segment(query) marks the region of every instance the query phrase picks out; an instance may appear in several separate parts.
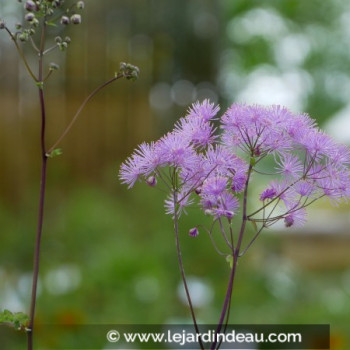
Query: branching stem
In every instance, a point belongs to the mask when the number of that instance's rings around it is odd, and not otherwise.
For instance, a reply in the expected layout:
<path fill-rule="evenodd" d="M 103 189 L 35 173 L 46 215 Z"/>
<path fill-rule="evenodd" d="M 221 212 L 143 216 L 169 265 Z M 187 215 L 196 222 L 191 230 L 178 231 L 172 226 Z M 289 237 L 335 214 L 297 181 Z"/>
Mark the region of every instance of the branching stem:
<path fill-rule="evenodd" d="M 91 92 L 89 96 L 85 99 L 79 108 L 71 121 L 61 135 L 54 144 L 50 148 L 47 152 L 48 156 L 61 142 L 70 130 L 78 118 L 80 114 L 86 105 L 97 93 L 110 84 L 119 79 L 125 77 L 125 73 L 118 73 L 117 75 L 96 88 L 95 90 Z"/>

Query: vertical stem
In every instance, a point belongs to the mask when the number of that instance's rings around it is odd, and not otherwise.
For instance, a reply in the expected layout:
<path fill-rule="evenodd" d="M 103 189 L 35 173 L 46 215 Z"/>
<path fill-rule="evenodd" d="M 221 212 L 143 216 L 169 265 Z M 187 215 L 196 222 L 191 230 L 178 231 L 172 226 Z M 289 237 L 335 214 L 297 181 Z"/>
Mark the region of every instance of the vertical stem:
<path fill-rule="evenodd" d="M 192 318 L 196 333 L 198 334 L 200 333 L 196 319 L 192 302 L 190 294 L 187 283 L 186 278 L 185 272 L 182 259 L 182 255 L 181 250 L 179 238 L 178 217 L 177 210 L 176 205 L 177 207 L 177 193 L 175 189 L 174 194 L 174 228 L 176 243 L 177 254 L 179 266 L 183 283 L 185 290 L 186 295 L 190 309 Z M 199 344 L 201 349 L 204 350 L 204 347 L 200 336 L 199 339 Z"/>
<path fill-rule="evenodd" d="M 248 170 L 243 199 L 243 207 L 242 222 L 239 234 L 237 245 L 233 252 L 233 265 L 231 270 L 229 282 L 223 306 L 218 325 L 216 330 L 216 334 L 220 333 L 224 320 L 226 314 L 230 306 L 235 276 L 240 250 L 245 230 L 246 223 L 247 219 L 247 205 L 248 187 L 251 174 L 252 170 L 252 165 L 250 165 Z M 215 340 L 211 346 L 211 350 L 216 349 L 217 341 Z"/>
<path fill-rule="evenodd" d="M 39 274 L 41 240 L 44 215 L 44 207 L 46 186 L 47 168 L 47 161 L 45 141 L 46 113 L 44 92 L 43 89 L 43 57 L 45 38 L 46 24 L 46 20 L 44 17 L 39 56 L 39 71 L 38 75 L 39 89 L 39 95 L 41 115 L 41 130 L 40 135 L 41 157 L 42 161 L 41 164 L 41 175 L 39 199 L 38 217 L 34 255 L 33 268 L 33 275 L 32 290 L 29 320 L 29 324 L 28 326 L 29 330 L 27 334 L 27 350 L 33 350 L 33 333 L 36 303 L 38 278 Z"/>

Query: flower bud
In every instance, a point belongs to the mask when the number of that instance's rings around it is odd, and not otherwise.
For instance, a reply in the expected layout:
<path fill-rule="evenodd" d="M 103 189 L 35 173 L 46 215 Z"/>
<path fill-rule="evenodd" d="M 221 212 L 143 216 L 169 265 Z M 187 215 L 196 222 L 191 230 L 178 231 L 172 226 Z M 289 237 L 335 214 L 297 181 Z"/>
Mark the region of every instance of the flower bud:
<path fill-rule="evenodd" d="M 33 21 L 35 17 L 34 13 L 30 12 L 29 12 L 24 16 L 26 17 L 24 17 L 26 21 L 31 22 Z"/>
<path fill-rule="evenodd" d="M 19 30 L 22 28 L 22 24 L 20 23 L 16 23 L 15 27 L 18 31 Z"/>
<path fill-rule="evenodd" d="M 77 8 L 80 9 L 84 9 L 85 5 L 84 1 L 78 1 L 77 4 Z"/>
<path fill-rule="evenodd" d="M 294 220 L 292 216 L 290 215 L 289 215 L 285 217 L 284 222 L 286 227 L 290 227 L 294 224 Z"/>
<path fill-rule="evenodd" d="M 56 0 L 52 2 L 54 3 L 51 5 L 55 8 L 57 8 L 61 6 L 62 2 L 60 0 Z"/>
<path fill-rule="evenodd" d="M 234 215 L 234 212 L 233 211 L 225 210 L 224 212 L 224 216 L 228 218 L 228 219 L 232 219 Z"/>
<path fill-rule="evenodd" d="M 65 42 L 63 42 L 59 44 L 59 49 L 62 51 L 64 51 L 66 48 L 67 50 L 68 44 Z"/>
<path fill-rule="evenodd" d="M 70 19 L 73 24 L 81 24 L 82 20 L 81 19 L 81 15 L 77 14 L 73 14 L 75 15 L 72 15 Z"/>
<path fill-rule="evenodd" d="M 60 23 L 64 25 L 67 25 L 71 22 L 70 21 L 69 17 L 66 16 L 62 16 L 61 19 Z"/>
<path fill-rule="evenodd" d="M 33 26 L 38 27 L 39 25 L 39 20 L 36 18 L 35 18 L 30 22 Z"/>
<path fill-rule="evenodd" d="M 24 32 L 23 32 L 19 34 L 18 37 L 21 42 L 26 42 L 28 39 L 28 34 Z"/>
<path fill-rule="evenodd" d="M 197 187 L 195 190 L 195 192 L 198 196 L 202 191 L 202 186 Z"/>
<path fill-rule="evenodd" d="M 5 23 L 3 20 L 0 20 L 0 29 L 4 29 L 6 24 Z"/>
<path fill-rule="evenodd" d="M 197 237 L 199 234 L 198 228 L 196 227 L 192 228 L 189 230 L 189 236 L 193 237 Z"/>
<path fill-rule="evenodd" d="M 204 213 L 206 214 L 204 215 L 213 215 L 214 214 L 213 210 L 209 209 L 206 209 Z"/>
<path fill-rule="evenodd" d="M 66 36 L 64 40 L 65 42 L 69 44 L 71 42 L 71 38 L 67 36 Z"/>
<path fill-rule="evenodd" d="M 25 9 L 28 11 L 33 11 L 37 10 L 37 6 L 34 1 L 30 0 L 27 0 L 25 4 Z"/>
<path fill-rule="evenodd" d="M 62 38 L 60 36 L 56 36 L 58 37 L 55 37 L 55 41 L 57 44 L 62 42 Z"/>
<path fill-rule="evenodd" d="M 155 176 L 149 176 L 146 181 L 147 184 L 151 187 L 155 187 L 157 184 L 157 180 Z"/>

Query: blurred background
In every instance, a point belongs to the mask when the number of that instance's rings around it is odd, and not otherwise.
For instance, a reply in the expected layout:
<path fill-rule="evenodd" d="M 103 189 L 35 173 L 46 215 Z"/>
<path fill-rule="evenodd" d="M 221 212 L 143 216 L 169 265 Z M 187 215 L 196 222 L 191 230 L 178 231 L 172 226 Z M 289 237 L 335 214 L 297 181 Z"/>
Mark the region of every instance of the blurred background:
<path fill-rule="evenodd" d="M 48 131 L 47 143 L 52 144 L 70 120 L 85 97 L 97 86 L 114 75 L 121 60 L 137 65 L 141 72 L 138 82 L 118 81 L 94 98 L 62 144 L 63 155 L 49 162 L 48 185 L 37 310 L 37 323 L 143 323 L 190 322 L 190 315 L 185 302 L 177 263 L 171 218 L 163 213 L 163 194 L 140 184 L 130 191 L 119 184 L 117 172 L 121 163 L 139 143 L 157 139 L 171 128 L 174 122 L 183 115 L 192 102 L 206 98 L 219 103 L 224 111 L 232 102 L 286 105 L 294 112 L 307 112 L 337 140 L 350 144 L 350 2 L 341 0 L 322 1 L 276 0 L 265 1 L 243 0 L 132 0 L 86 1 L 82 25 L 68 28 L 61 34 L 62 27 L 52 28 L 52 36 L 70 34 L 72 42 L 66 53 L 55 52 L 46 60 L 58 63 L 61 68 L 47 83 Z M 331 325 L 331 350 L 349 349 L 350 317 L 350 218 L 348 206 L 333 207 L 326 202 L 320 202 L 309 211 L 309 223 L 302 231 L 285 230 L 281 227 L 265 232 L 240 262 L 233 298 L 231 323 L 325 323 Z M 27 312 L 29 305 L 40 169 L 39 144 L 39 112 L 37 92 L 18 58 L 14 47 L 5 32 L 0 31 L 0 308 Z M 194 239 L 187 236 L 188 230 L 204 218 L 194 210 L 182 218 L 181 229 L 184 261 L 199 321 L 209 323 L 217 322 L 228 280 L 229 268 L 227 262 L 216 254 L 204 232 Z M 16 0 L 0 0 L 0 15 L 11 29 L 23 17 L 22 6 Z M 2 330 L 0 341 L 11 350 L 18 336 L 12 332 Z M 258 194 L 260 190 L 258 182 L 254 191 Z M 34 54 L 30 64 L 36 65 Z M 19 345 L 26 342 L 22 335 Z"/>

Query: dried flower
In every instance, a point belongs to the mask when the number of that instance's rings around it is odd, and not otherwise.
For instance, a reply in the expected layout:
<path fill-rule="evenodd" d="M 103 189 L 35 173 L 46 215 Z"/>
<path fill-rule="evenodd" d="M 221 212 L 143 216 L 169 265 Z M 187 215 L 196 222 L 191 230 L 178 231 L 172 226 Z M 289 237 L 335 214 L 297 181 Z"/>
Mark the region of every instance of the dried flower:
<path fill-rule="evenodd" d="M 78 1 L 77 4 L 77 8 L 80 9 L 84 9 L 85 5 L 84 1 Z"/>
<path fill-rule="evenodd" d="M 64 25 L 67 25 L 71 22 L 70 21 L 69 17 L 66 16 L 62 16 L 61 19 L 60 23 Z"/>
<path fill-rule="evenodd" d="M 36 11 L 38 9 L 37 6 L 34 1 L 30 0 L 27 0 L 24 6 L 26 7 L 24 8 L 28 11 Z"/>
<path fill-rule="evenodd" d="M 75 14 L 71 16 L 70 19 L 71 22 L 76 25 L 79 24 L 81 24 L 82 21 L 81 16 L 80 14 Z"/>
<path fill-rule="evenodd" d="M 35 17 L 34 13 L 30 12 L 29 12 L 24 16 L 26 17 L 24 17 L 26 21 L 31 22 L 33 21 Z"/>

